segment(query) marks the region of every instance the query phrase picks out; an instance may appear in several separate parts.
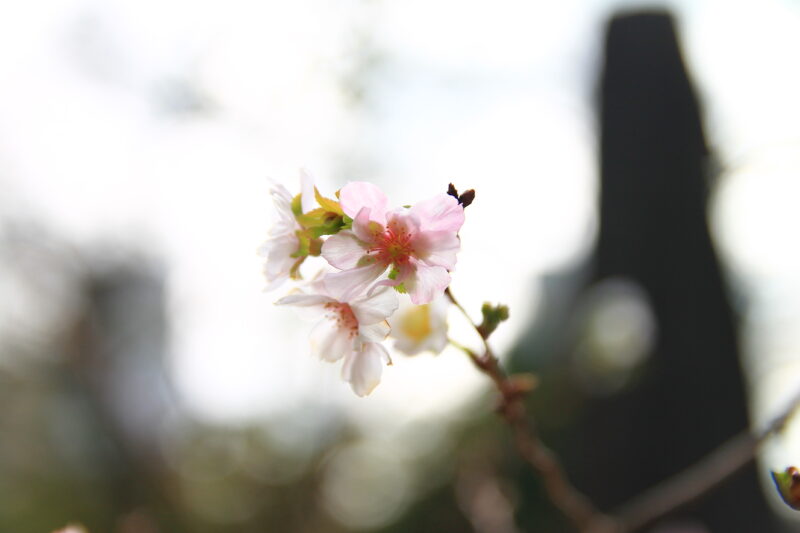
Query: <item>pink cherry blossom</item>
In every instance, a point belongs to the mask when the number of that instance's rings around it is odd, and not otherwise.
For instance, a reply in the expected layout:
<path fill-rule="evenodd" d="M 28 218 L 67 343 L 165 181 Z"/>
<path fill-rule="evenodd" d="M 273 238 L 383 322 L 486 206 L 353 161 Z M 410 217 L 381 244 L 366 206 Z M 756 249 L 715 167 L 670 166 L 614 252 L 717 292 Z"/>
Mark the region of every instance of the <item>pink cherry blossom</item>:
<path fill-rule="evenodd" d="M 354 296 L 340 284 L 329 284 L 326 277 L 310 283 L 311 292 L 300 292 L 286 296 L 277 301 L 277 305 L 290 305 L 300 308 L 318 321 L 311 331 L 311 353 L 331 362 L 344 358 L 342 378 L 349 383 L 358 396 L 367 396 L 380 382 L 383 364 L 390 363 L 389 353 L 380 343 L 391 331 L 386 319 L 398 308 L 397 296 L 387 287 L 381 287 L 369 294 L 362 293 Z"/>
<path fill-rule="evenodd" d="M 415 305 L 429 303 L 450 284 L 449 272 L 456 265 L 456 255 L 460 248 L 458 232 L 464 221 L 463 208 L 453 196 L 443 193 L 408 208 L 387 210 L 388 200 L 379 188 L 369 183 L 353 182 L 342 188 L 339 197 L 341 206 L 346 215 L 353 219 L 352 230 L 344 231 L 330 237 L 322 246 L 322 256 L 333 266 L 343 271 L 328 275 L 328 284 L 340 284 L 357 293 L 377 279 L 391 267 L 390 279 L 380 280 L 379 285 L 403 285 Z"/>

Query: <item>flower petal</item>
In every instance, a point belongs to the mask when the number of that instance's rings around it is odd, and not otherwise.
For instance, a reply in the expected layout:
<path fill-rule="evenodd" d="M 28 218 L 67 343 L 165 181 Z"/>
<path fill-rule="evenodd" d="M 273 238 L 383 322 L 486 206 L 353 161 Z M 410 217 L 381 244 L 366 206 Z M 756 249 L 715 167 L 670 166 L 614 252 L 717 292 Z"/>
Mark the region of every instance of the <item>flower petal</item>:
<path fill-rule="evenodd" d="M 375 242 L 378 236 L 384 232 L 384 228 L 382 224 L 370 219 L 371 208 L 363 207 L 357 214 L 353 221 L 352 228 L 355 235 L 364 242 L 370 244 Z"/>
<path fill-rule="evenodd" d="M 382 321 L 388 317 L 398 308 L 399 304 L 395 291 L 388 287 L 380 287 L 367 296 L 363 295 L 353 299 L 350 303 L 351 308 L 360 325 L 371 325 Z"/>
<path fill-rule="evenodd" d="M 356 267 L 360 259 L 366 255 L 366 248 L 362 242 L 351 232 L 347 231 L 343 231 L 339 233 L 331 236 L 323 243 L 321 251 L 322 256 L 334 267 L 343 270 L 351 269 Z"/>
<path fill-rule="evenodd" d="M 343 210 L 348 216 L 354 219 L 362 208 L 366 207 L 370 208 L 370 215 L 371 219 L 381 224 L 385 224 L 385 216 L 388 200 L 385 194 L 376 186 L 367 182 L 351 182 L 346 185 L 340 190 L 339 197 L 340 203 Z"/>
<path fill-rule="evenodd" d="M 370 284 L 375 280 L 386 270 L 385 266 L 373 263 L 361 267 L 334 273 L 329 273 L 320 281 L 324 284 L 325 290 L 328 294 L 340 302 L 347 303 L 366 291 Z"/>
<path fill-rule="evenodd" d="M 269 191 L 273 199 L 273 201 L 278 207 L 285 205 L 290 208 L 292 197 L 289 191 L 280 183 L 270 180 L 270 187 Z"/>
<path fill-rule="evenodd" d="M 333 301 L 332 299 L 323 295 L 316 294 L 294 293 L 283 297 L 274 303 L 277 305 L 289 305 L 301 307 L 308 307 L 322 305 Z"/>
<path fill-rule="evenodd" d="M 386 339 L 391 330 L 391 328 L 386 320 L 370 325 L 361 325 L 359 328 L 359 333 L 362 341 L 367 342 L 380 342 Z"/>
<path fill-rule="evenodd" d="M 262 271 L 268 283 L 266 290 L 270 291 L 279 287 L 289 276 L 290 271 L 297 259 L 291 256 L 297 249 L 299 245 L 299 241 L 295 235 L 291 234 L 286 236 L 275 237 L 267 240 L 259 249 L 259 255 L 266 257 Z"/>
<path fill-rule="evenodd" d="M 391 335 L 395 340 L 394 345 L 395 349 L 407 355 L 416 355 L 422 352 L 427 351 L 438 354 L 448 345 L 447 326 L 447 315 L 448 303 L 443 295 L 434 299 L 430 304 L 418 305 L 412 305 L 404 300 L 399 309 L 389 320 L 392 328 Z"/>
<path fill-rule="evenodd" d="M 364 343 L 360 351 L 351 353 L 346 359 L 342 369 L 342 378 L 350 384 L 355 394 L 362 397 L 370 394 L 379 383 L 381 377 L 383 364 L 390 361 L 389 354 L 381 344 L 371 342 Z"/>
<path fill-rule="evenodd" d="M 416 257 L 422 260 L 427 264 L 433 266 L 440 266 L 449 270 L 455 267 L 457 259 L 457 254 L 460 249 L 460 240 L 456 232 L 450 231 L 423 231 L 414 236 L 412 245 L 414 249 Z"/>
<path fill-rule="evenodd" d="M 394 211 L 387 214 L 387 222 L 386 226 L 394 235 L 399 236 L 402 234 L 413 236 L 420 232 L 420 221 L 418 217 L 408 209 L 402 208 Z"/>
<path fill-rule="evenodd" d="M 349 354 L 353 351 L 355 338 L 351 336 L 349 330 L 339 327 L 335 320 L 328 318 L 323 318 L 312 330 L 310 334 L 311 348 L 312 355 L 317 356 L 324 360 L 332 362 L 338 360 L 344 356 Z"/>
<path fill-rule="evenodd" d="M 284 235 L 290 233 L 294 233 L 295 230 L 299 228 L 291 208 L 292 197 L 288 190 L 281 184 L 276 182 L 271 182 L 270 190 L 277 217 L 268 233 L 270 237 L 275 237 Z"/>
<path fill-rule="evenodd" d="M 450 276 L 446 269 L 440 266 L 429 266 L 421 262 L 417 262 L 414 272 L 404 281 L 404 285 L 407 290 L 412 302 L 417 305 L 429 303 L 438 295 L 442 294 L 450 282 Z"/>
<path fill-rule="evenodd" d="M 410 208 L 410 212 L 418 217 L 423 231 L 445 231 L 458 232 L 464 221 L 464 209 L 458 202 L 456 198 L 445 193 L 440 193 L 429 199 L 414 205 Z"/>
<path fill-rule="evenodd" d="M 301 200 L 302 212 L 305 214 L 315 209 L 316 207 L 314 187 L 314 178 L 306 169 L 302 168 L 300 170 L 301 194 Z"/>
<path fill-rule="evenodd" d="M 326 311 L 324 306 L 328 303 L 336 301 L 322 294 L 310 294 L 299 292 L 295 292 L 284 297 L 275 302 L 276 305 L 286 305 L 291 306 L 301 319 L 308 321 L 318 321 Z"/>

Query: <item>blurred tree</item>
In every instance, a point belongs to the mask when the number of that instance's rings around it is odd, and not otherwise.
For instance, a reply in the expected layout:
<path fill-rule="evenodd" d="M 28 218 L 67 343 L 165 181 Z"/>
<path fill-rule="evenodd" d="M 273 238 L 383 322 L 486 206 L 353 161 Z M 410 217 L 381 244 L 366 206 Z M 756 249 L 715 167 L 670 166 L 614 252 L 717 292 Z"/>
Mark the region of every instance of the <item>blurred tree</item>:
<path fill-rule="evenodd" d="M 748 425 L 745 392 L 739 360 L 736 325 L 706 221 L 709 153 L 702 128 L 699 106 L 682 60 L 671 17 L 663 12 L 614 16 L 607 29 L 605 57 L 599 91 L 601 149 L 600 230 L 591 264 L 556 280 L 564 291 L 551 284 L 548 293 L 563 300 L 543 322 L 555 327 L 556 334 L 534 328 L 544 339 L 520 345 L 516 353 L 517 366 L 543 366 L 547 350 L 557 351 L 540 394 L 532 398 L 543 424 L 554 432 L 545 437 L 556 444 L 575 483 L 605 509 L 611 509 L 687 466 Z M 700 502 L 676 512 L 674 516 L 704 525 L 713 532 L 774 530 L 752 465 Z M 603 290 L 599 300 L 597 288 L 620 278 L 627 290 Z M 640 353 L 618 360 L 632 342 Z M 540 520 L 528 511 L 521 518 L 532 525 Z M 561 410 L 562 417 L 547 412 Z"/>

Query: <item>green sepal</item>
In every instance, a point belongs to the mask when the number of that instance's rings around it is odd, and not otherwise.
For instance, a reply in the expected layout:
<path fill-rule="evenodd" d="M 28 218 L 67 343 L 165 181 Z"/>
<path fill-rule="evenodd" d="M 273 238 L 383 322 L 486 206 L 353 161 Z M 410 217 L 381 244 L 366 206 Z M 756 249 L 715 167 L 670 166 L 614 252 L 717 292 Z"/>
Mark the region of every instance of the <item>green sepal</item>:
<path fill-rule="evenodd" d="M 388 279 L 395 280 L 396 280 L 399 274 L 399 269 L 395 266 L 393 266 L 388 275 Z"/>
<path fill-rule="evenodd" d="M 318 238 L 324 235 L 332 235 L 337 233 L 343 229 L 343 216 L 320 207 L 304 214 L 296 215 L 295 218 L 302 227 L 307 230 L 312 238 Z"/>
<path fill-rule="evenodd" d="M 317 208 L 306 213 L 302 213 L 294 216 L 301 226 L 305 228 L 312 228 L 320 225 L 325 222 L 327 212 L 322 208 Z"/>
<path fill-rule="evenodd" d="M 290 255 L 292 257 L 299 258 L 303 258 L 307 257 L 310 253 L 311 241 L 311 237 L 307 231 L 299 230 L 294 233 L 298 239 L 298 247 L 296 251 Z"/>
<path fill-rule="evenodd" d="M 290 278 L 294 280 L 298 280 L 302 279 L 299 269 L 302 264 L 305 260 L 307 256 L 303 256 L 298 259 L 292 266 L 289 273 Z"/>
<path fill-rule="evenodd" d="M 345 213 L 342 218 L 342 225 L 341 230 L 348 230 L 352 229 L 352 227 L 353 219 L 347 215 Z"/>
<path fill-rule="evenodd" d="M 323 197 L 315 186 L 314 191 L 317 202 L 322 208 L 329 212 L 334 213 L 338 215 L 345 215 L 338 201 Z"/>
<path fill-rule="evenodd" d="M 501 323 L 509 318 L 509 310 L 507 306 L 499 304 L 495 306 L 487 302 L 483 304 L 481 311 L 483 316 L 483 321 L 478 327 L 478 331 L 484 339 L 487 339 Z"/>
<path fill-rule="evenodd" d="M 298 217 L 303 215 L 302 209 L 302 205 L 301 194 L 299 194 L 292 198 L 291 205 L 291 210 L 295 217 Z"/>
<path fill-rule="evenodd" d="M 407 290 L 403 282 L 399 284 L 394 286 L 394 290 L 399 293 L 402 294 L 407 294 Z"/>
<path fill-rule="evenodd" d="M 321 224 L 308 229 L 316 239 L 324 235 L 333 235 L 341 231 L 343 224 L 341 216 L 336 215 L 326 219 Z"/>

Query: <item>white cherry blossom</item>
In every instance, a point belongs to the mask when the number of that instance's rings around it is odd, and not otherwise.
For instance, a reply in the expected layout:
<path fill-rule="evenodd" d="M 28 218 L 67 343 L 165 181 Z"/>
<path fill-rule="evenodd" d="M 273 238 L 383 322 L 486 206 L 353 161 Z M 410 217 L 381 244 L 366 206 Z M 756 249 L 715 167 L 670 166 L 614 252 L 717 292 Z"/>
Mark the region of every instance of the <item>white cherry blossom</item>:
<path fill-rule="evenodd" d="M 330 362 L 344 359 L 342 378 L 349 383 L 358 396 L 367 396 L 380 382 L 383 364 L 391 364 L 388 351 L 380 344 L 390 332 L 390 326 L 386 320 L 398 307 L 397 295 L 388 287 L 381 287 L 369 294 L 363 293 L 353 296 L 340 284 L 330 282 L 324 277 L 309 284 L 310 292 L 298 292 L 281 298 L 276 304 L 298 307 L 317 321 L 310 334 L 312 354 Z"/>
<path fill-rule="evenodd" d="M 394 340 L 393 348 L 407 355 L 415 355 L 427 351 L 437 355 L 448 345 L 448 338 L 447 315 L 448 303 L 444 296 L 437 296 L 430 304 L 414 305 L 407 301 L 401 304 L 398 310 L 389 320 L 392 329 L 391 336 Z"/>

